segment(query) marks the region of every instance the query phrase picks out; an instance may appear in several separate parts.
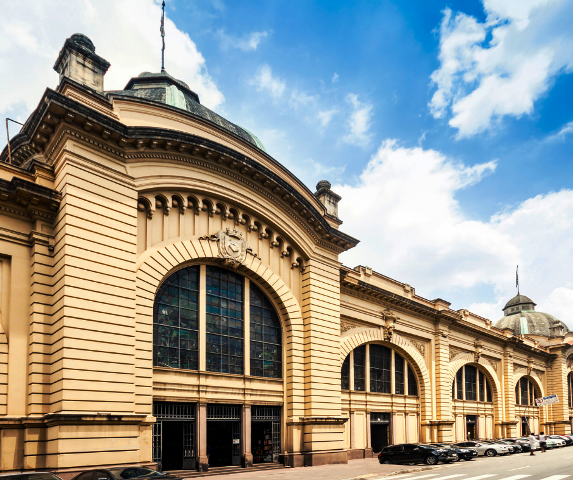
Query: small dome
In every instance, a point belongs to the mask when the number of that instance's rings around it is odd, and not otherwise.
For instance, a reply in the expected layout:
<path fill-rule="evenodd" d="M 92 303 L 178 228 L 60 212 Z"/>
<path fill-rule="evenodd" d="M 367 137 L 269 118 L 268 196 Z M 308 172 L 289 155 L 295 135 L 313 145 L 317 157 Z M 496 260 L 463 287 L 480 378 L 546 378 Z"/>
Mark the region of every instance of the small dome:
<path fill-rule="evenodd" d="M 318 182 L 316 186 L 317 191 L 326 190 L 330 190 L 332 185 L 331 184 L 329 181 L 325 180 L 322 180 Z"/>
<path fill-rule="evenodd" d="M 92 41 L 84 34 L 77 33 L 73 35 L 67 40 L 76 45 L 93 53 L 95 52 L 95 47 Z"/>
<path fill-rule="evenodd" d="M 530 298 L 524 295 L 517 294 L 519 295 L 517 295 L 507 302 L 503 310 L 507 309 L 509 307 L 525 304 L 531 304 L 536 305 Z"/>

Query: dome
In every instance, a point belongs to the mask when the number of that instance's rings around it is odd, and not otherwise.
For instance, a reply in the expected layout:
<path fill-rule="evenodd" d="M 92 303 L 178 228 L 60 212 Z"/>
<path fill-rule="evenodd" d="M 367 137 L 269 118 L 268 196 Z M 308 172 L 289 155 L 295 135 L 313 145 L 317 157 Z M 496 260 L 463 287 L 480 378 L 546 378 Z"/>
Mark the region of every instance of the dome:
<path fill-rule="evenodd" d="M 227 120 L 211 110 L 200 104 L 199 96 L 184 82 L 173 77 L 164 71 L 159 73 L 145 72 L 131 79 L 123 90 L 104 92 L 108 96 L 136 97 L 147 101 L 165 104 L 188 112 L 193 115 L 200 117 L 237 136 L 254 146 L 266 152 L 265 148 L 258 138 L 247 130 Z"/>
<path fill-rule="evenodd" d="M 505 316 L 496 322 L 494 326 L 499 329 L 512 329 L 515 335 L 525 334 L 526 335 L 536 335 L 548 337 L 552 336 L 551 327 L 561 326 L 563 334 L 569 332 L 567 325 L 549 314 L 541 312 L 537 312 L 532 310 L 522 310 L 514 314 Z"/>
<path fill-rule="evenodd" d="M 93 43 L 87 36 L 83 34 L 78 33 L 71 36 L 68 40 L 72 43 L 77 46 L 85 49 L 92 53 L 95 52 L 95 47 Z"/>
<path fill-rule="evenodd" d="M 525 304 L 531 304 L 536 305 L 530 298 L 524 295 L 517 294 L 519 295 L 517 295 L 507 302 L 503 310 L 507 309 L 509 307 Z"/>

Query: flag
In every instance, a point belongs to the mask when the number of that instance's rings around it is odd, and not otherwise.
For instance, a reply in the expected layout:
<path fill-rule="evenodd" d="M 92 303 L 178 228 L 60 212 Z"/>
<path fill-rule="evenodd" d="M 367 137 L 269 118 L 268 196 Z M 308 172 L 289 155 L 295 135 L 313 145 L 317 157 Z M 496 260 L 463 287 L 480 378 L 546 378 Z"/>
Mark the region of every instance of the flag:
<path fill-rule="evenodd" d="M 519 288 L 518 273 L 518 265 L 516 268 L 516 288 L 520 289 Z"/>

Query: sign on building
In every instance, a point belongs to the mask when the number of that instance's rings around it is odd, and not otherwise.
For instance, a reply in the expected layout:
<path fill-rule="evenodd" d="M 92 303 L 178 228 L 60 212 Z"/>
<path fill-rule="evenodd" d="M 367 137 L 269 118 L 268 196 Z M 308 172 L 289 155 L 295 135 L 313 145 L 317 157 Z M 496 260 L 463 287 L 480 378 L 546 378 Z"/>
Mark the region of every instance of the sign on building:
<path fill-rule="evenodd" d="M 559 402 L 558 396 L 556 395 L 551 395 L 544 397 L 535 399 L 536 406 L 542 406 L 547 405 L 554 404 Z"/>

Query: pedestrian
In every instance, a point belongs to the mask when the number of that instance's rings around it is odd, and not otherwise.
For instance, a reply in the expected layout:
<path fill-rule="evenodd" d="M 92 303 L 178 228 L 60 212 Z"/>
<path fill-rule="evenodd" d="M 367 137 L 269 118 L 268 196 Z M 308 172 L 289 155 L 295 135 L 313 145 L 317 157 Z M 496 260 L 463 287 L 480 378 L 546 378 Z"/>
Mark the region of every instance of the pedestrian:
<path fill-rule="evenodd" d="M 540 431 L 539 439 L 541 452 L 544 453 L 546 452 L 546 446 L 547 438 L 543 431 L 541 433 Z"/>
<path fill-rule="evenodd" d="M 534 456 L 535 445 L 537 442 L 535 435 L 533 432 L 530 432 L 530 436 L 528 438 L 531 448 L 530 456 Z"/>

